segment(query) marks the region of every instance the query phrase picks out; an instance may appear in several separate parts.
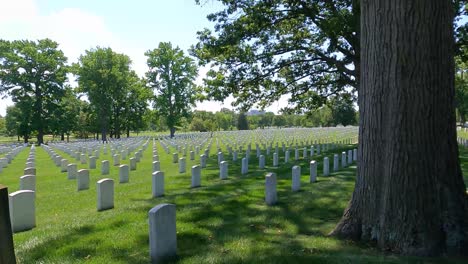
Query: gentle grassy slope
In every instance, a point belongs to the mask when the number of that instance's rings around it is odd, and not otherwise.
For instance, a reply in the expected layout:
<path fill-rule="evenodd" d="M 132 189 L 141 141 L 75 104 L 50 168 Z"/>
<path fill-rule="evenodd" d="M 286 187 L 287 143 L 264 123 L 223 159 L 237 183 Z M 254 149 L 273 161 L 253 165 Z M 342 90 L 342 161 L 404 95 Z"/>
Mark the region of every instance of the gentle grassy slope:
<path fill-rule="evenodd" d="M 190 166 L 198 163 L 199 154 L 194 161 L 187 160 L 187 174 L 178 174 L 178 164 L 172 164 L 170 156 L 157 144 L 161 162 L 161 169 L 165 172 L 166 196 L 162 198 L 151 198 L 151 157 L 152 145 L 150 144 L 136 170 L 130 173 L 130 183 L 118 184 L 118 168 L 111 166 L 110 178 L 115 179 L 115 208 L 104 212 L 96 212 L 96 181 L 104 177 L 100 175 L 100 160 L 107 159 L 112 163 L 110 156 L 101 154 L 97 169 L 91 171 L 91 185 L 89 190 L 76 192 L 76 181 L 66 180 L 66 173 L 61 173 L 41 147 L 36 150 L 37 182 L 36 210 L 37 227 L 32 230 L 15 234 L 14 238 L 17 257 L 21 263 L 149 263 L 148 228 L 147 217 L 149 209 L 160 203 L 173 203 L 177 205 L 178 258 L 173 261 L 181 263 L 370 263 L 426 262 L 464 262 L 460 260 L 412 258 L 387 255 L 366 246 L 327 237 L 327 233 L 335 226 L 352 194 L 354 184 L 355 166 L 326 177 L 321 177 L 323 155 L 313 157 L 320 163 L 318 183 L 308 184 L 308 160 L 293 161 L 279 169 L 268 167 L 264 170 L 256 170 L 258 163 L 253 151 L 250 159 L 249 174 L 240 177 L 240 159 L 234 164 L 225 151 L 225 159 L 229 161 L 229 180 L 220 181 L 214 143 L 211 150 L 208 167 L 202 170 L 202 188 L 190 189 Z M 17 191 L 29 148 L 20 153 L 9 167 L 0 174 L 0 182 L 8 186 L 10 192 Z M 268 208 L 264 202 L 264 176 L 267 171 L 278 172 L 278 205 Z M 291 193 L 291 168 L 295 163 L 302 166 L 302 191 Z M 460 153 L 464 174 L 468 175 L 468 149 L 462 149 Z M 70 161 L 74 159 L 60 151 L 57 151 Z M 272 154 L 267 159 L 267 166 L 272 164 Z M 333 163 L 332 155 L 328 154 L 331 170 Z M 342 150 L 333 150 L 338 154 Z M 290 156 L 294 160 L 294 151 Z M 78 168 L 87 168 L 83 164 Z"/>

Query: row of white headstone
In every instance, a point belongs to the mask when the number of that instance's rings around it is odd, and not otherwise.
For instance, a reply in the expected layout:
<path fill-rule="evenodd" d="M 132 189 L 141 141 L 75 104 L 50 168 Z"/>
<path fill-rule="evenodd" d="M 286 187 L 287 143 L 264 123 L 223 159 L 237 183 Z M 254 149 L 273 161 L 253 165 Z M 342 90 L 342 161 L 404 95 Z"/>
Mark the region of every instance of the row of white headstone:
<path fill-rule="evenodd" d="M 34 144 L 31 148 L 29 156 L 26 162 L 26 167 L 24 170 L 24 175 L 20 177 L 20 190 L 9 194 L 9 198 L 10 216 L 13 232 L 17 232 L 31 229 L 35 227 L 35 202 L 36 180 L 35 155 L 35 148 Z M 77 191 L 89 189 L 89 170 L 85 169 L 77 170 L 77 164 L 69 164 L 67 160 L 62 158 L 50 147 L 43 145 L 46 151 L 57 165 L 59 159 L 62 172 L 67 172 L 68 179 L 76 179 L 77 185 Z M 96 184 L 97 186 L 97 210 L 100 211 L 110 209 L 114 207 L 114 180 L 107 178 L 99 180 Z M 129 181 L 129 170 L 135 170 L 137 158 L 130 158 L 130 167 L 127 165 L 119 165 L 119 183 L 125 183 Z M 109 174 L 109 162 L 104 159 L 101 172 L 104 175 Z M 142 157 L 142 151 L 136 153 L 136 156 Z M 19 151 L 12 155 L 13 159 Z"/>
<path fill-rule="evenodd" d="M 175 204 L 161 204 L 152 208 L 148 213 L 149 221 L 149 235 L 150 257 L 152 263 L 159 263 L 169 258 L 174 257 L 177 253 L 176 209 Z M 265 203 L 270 206 L 276 204 L 278 199 L 277 194 L 277 178 L 275 173 L 267 173 L 265 180 Z M 300 188 L 301 167 L 295 165 L 292 169 L 292 191 L 298 191 Z M 346 167 L 351 163 L 357 160 L 357 149 L 347 151 L 349 152 L 347 156 L 345 151 L 342 154 L 342 168 Z M 310 161 L 310 182 L 315 182 L 317 175 L 317 165 L 316 161 Z M 160 171 L 153 173 L 153 177 L 161 173 Z M 221 161 L 218 163 L 223 164 L 223 168 L 227 161 Z M 325 167 L 325 161 L 328 161 L 328 157 L 324 157 L 324 165 Z M 324 173 L 328 176 L 328 171 L 324 168 Z"/>
<path fill-rule="evenodd" d="M 24 175 L 20 177 L 20 190 L 9 194 L 9 205 L 10 219 L 13 232 L 18 232 L 34 228 L 36 224 L 35 211 L 36 174 L 35 161 L 35 145 L 32 145 L 25 166 Z"/>

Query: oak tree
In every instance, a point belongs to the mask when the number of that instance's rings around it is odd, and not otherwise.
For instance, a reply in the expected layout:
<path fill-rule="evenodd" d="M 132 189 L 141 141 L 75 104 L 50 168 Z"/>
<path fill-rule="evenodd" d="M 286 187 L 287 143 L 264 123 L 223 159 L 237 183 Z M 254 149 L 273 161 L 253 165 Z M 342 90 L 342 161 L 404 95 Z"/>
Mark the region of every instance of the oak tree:
<path fill-rule="evenodd" d="M 399 253 L 426 256 L 448 254 L 468 254 L 468 200 L 460 166 L 456 136 L 454 98 L 454 40 L 453 31 L 454 9 L 451 0 L 417 0 L 405 1 L 367 0 L 361 2 L 361 84 L 359 98 L 360 120 L 357 177 L 354 192 L 341 220 L 332 233 L 337 236 L 375 243 L 381 249 Z"/>
<path fill-rule="evenodd" d="M 194 82 L 197 76 L 198 71 L 194 60 L 187 56 L 185 56 L 183 51 L 178 47 L 173 47 L 170 42 L 161 42 L 158 47 L 145 53 L 147 57 L 147 63 L 149 70 L 146 74 L 147 82 L 150 87 L 154 89 L 155 93 L 154 106 L 158 115 L 165 117 L 166 123 L 170 130 L 170 136 L 173 137 L 177 126 L 180 125 L 183 119 L 189 117 L 190 108 L 195 104 L 196 86 Z"/>
<path fill-rule="evenodd" d="M 42 144 L 44 135 L 48 130 L 52 113 L 57 106 L 64 94 L 64 83 L 67 79 L 66 75 L 68 71 L 68 67 L 66 65 L 67 59 L 59 48 L 57 43 L 49 39 L 43 39 L 36 41 L 22 40 L 12 41 L 0 40 L 0 93 L 6 94 L 10 95 L 23 116 L 21 124 L 25 142 L 27 142 L 30 130 L 37 132 L 37 140 L 38 144 Z"/>

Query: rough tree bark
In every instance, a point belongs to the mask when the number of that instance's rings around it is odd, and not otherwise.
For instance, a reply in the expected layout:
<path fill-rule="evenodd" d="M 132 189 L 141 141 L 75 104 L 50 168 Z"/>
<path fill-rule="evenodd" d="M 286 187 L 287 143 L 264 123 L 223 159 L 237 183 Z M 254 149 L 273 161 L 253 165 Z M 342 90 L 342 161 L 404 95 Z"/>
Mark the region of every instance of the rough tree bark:
<path fill-rule="evenodd" d="M 331 234 L 341 237 L 373 242 L 381 249 L 403 254 L 430 256 L 445 254 L 455 255 L 468 253 L 468 200 L 459 162 L 456 135 L 455 107 L 454 103 L 453 18 L 452 4 L 450 0 L 362 0 L 361 5 L 361 82 L 359 93 L 360 119 L 357 178 L 353 196 L 340 222 Z"/>

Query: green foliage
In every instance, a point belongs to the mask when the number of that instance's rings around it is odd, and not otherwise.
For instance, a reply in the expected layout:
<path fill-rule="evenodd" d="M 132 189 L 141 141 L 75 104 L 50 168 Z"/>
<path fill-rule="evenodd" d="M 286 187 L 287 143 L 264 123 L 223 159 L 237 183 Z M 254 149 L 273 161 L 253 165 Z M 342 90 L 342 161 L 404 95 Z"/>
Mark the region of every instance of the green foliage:
<path fill-rule="evenodd" d="M 71 87 L 65 87 L 65 93 L 58 105 L 58 106 L 53 113 L 53 119 L 51 123 L 51 132 L 57 135 L 61 135 L 63 141 L 64 139 L 63 137 L 66 133 L 67 137 L 74 131 L 78 123 L 78 119 L 80 112 L 80 101 Z"/>
<path fill-rule="evenodd" d="M 105 48 L 97 47 L 94 49 L 86 50 L 84 55 L 81 55 L 78 63 L 74 64 L 74 72 L 78 77 L 79 91 L 86 94 L 92 106 L 90 109 L 93 110 L 98 119 L 103 141 L 107 141 L 107 133 L 111 128 L 113 134 L 119 137 L 121 132 L 124 127 L 125 120 L 122 120 L 124 109 L 128 99 L 128 93 L 134 83 L 139 81 L 135 79 L 130 69 L 131 60 L 127 55 L 116 53 L 110 48 Z"/>
<path fill-rule="evenodd" d="M 233 116 L 231 114 L 219 111 L 215 113 L 216 125 L 218 130 L 230 130 L 231 128 L 232 120 Z"/>
<path fill-rule="evenodd" d="M 6 110 L 5 122 L 6 136 L 16 136 L 14 135 L 22 136 L 22 134 L 20 130 L 22 118 L 21 119 L 22 115 L 21 112 L 19 108 L 15 106 L 8 106 Z M 29 123 L 26 124 L 29 125 Z M 29 137 L 29 132 L 28 135 Z"/>
<path fill-rule="evenodd" d="M 64 93 L 63 85 L 67 78 L 68 67 L 65 65 L 67 60 L 62 51 L 58 49 L 58 44 L 50 39 L 41 39 L 43 40 L 33 41 L 24 40 L 18 41 L 12 41 L 0 40 L 0 94 L 9 94 L 21 114 L 20 129 L 20 135 L 23 135 L 26 143 L 31 131 L 37 131 L 37 139 L 39 144 L 43 143 L 43 135 L 48 131 L 53 113 L 57 108 Z"/>
<path fill-rule="evenodd" d="M 189 116 L 190 107 L 194 105 L 196 96 L 195 92 L 196 88 L 194 82 L 198 73 L 196 65 L 192 59 L 184 55 L 183 51 L 177 47 L 173 48 L 171 43 L 165 42 L 161 42 L 157 48 L 146 52 L 147 59 L 147 63 L 149 70 L 146 74 L 148 85 L 155 90 L 156 94 L 154 101 L 154 107 L 157 111 L 157 114 L 165 117 L 167 125 L 170 129 L 172 138 L 174 134 L 176 126 L 180 125 L 183 117 L 188 118 Z"/>
<path fill-rule="evenodd" d="M 283 127 L 287 124 L 285 116 L 281 115 L 276 115 L 273 119 L 273 126 L 279 127 Z"/>
<path fill-rule="evenodd" d="M 2 117 L 0 114 L 0 135 L 5 135 L 6 132 L 5 117 Z"/>
<path fill-rule="evenodd" d="M 137 131 L 146 129 L 148 125 L 145 121 L 145 116 L 148 110 L 148 101 L 152 98 L 151 90 L 147 87 L 144 79 L 140 79 L 136 74 L 133 70 L 128 77 L 128 89 L 124 92 L 125 94 L 121 106 L 120 104 L 122 113 L 120 117 L 122 118 L 122 126 L 126 131 L 128 137 L 130 130 Z"/>
<path fill-rule="evenodd" d="M 357 125 L 356 115 L 356 111 L 353 105 L 353 101 L 350 96 L 346 95 L 342 97 L 332 97 L 328 104 L 330 107 L 334 126 L 342 124 L 344 126 L 353 125 Z"/>
<path fill-rule="evenodd" d="M 238 130 L 247 130 L 249 129 L 249 125 L 246 114 L 243 112 L 242 112 L 238 115 L 238 119 L 237 126 Z"/>
<path fill-rule="evenodd" d="M 468 109 L 468 65 L 467 60 L 463 60 L 468 58 L 468 49 L 464 48 L 463 53 L 461 53 L 455 58 L 456 63 L 455 86 L 455 97 L 456 105 L 459 121 L 463 123 L 467 121 Z"/>
<path fill-rule="evenodd" d="M 357 88 L 359 81 L 359 1 L 346 0 L 334 1 L 307 1 L 285 0 L 260 1 L 242 0 L 236 1 L 220 0 L 225 6 L 225 10 L 209 15 L 208 19 L 215 23 L 215 32 L 206 29 L 198 33 L 199 43 L 192 47 L 191 53 L 200 59 L 202 65 L 213 65 L 205 80 L 208 96 L 217 100 L 222 100 L 232 94 L 236 99 L 235 104 L 246 109 L 257 103 L 261 107 L 271 104 L 285 94 L 291 93 L 290 103 L 296 106 L 296 111 L 301 112 L 321 106 L 327 96 L 348 93 L 343 88 Z"/>

